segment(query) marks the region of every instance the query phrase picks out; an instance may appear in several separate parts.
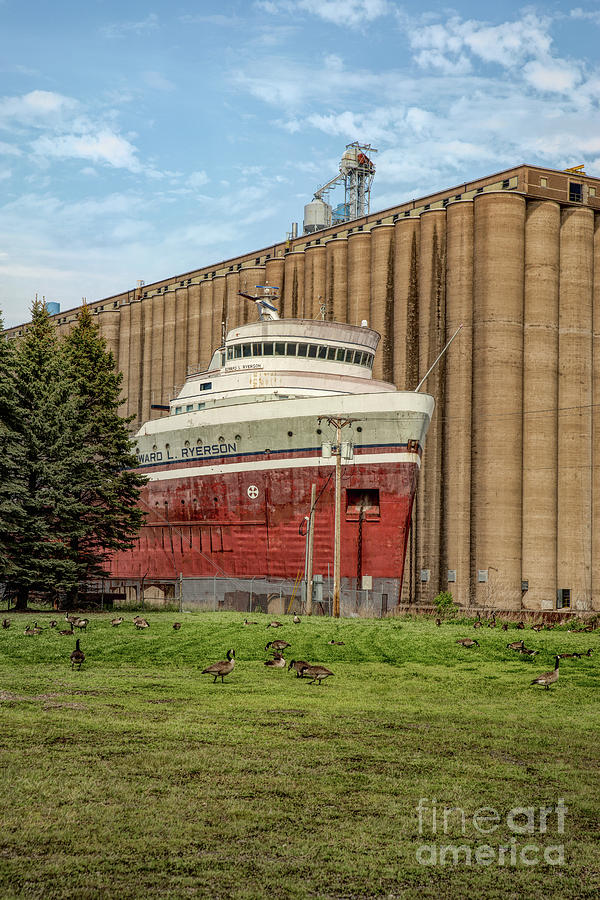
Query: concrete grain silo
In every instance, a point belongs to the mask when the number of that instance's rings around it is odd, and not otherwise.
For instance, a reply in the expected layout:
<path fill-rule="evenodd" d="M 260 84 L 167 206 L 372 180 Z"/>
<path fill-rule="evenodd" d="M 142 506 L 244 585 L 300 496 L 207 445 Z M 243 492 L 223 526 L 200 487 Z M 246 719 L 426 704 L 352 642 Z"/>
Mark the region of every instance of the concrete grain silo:
<path fill-rule="evenodd" d="M 214 307 L 213 294 L 213 284 L 212 279 L 203 279 L 200 283 L 200 333 L 199 356 L 199 371 L 206 370 L 210 362 L 213 346 L 213 311 Z"/>
<path fill-rule="evenodd" d="M 186 359 L 187 372 L 198 371 L 199 367 L 201 340 L 201 305 L 200 296 L 201 292 L 199 283 L 192 283 L 187 288 L 188 297 L 187 316 L 187 325 L 186 329 L 187 337 Z"/>
<path fill-rule="evenodd" d="M 221 346 L 223 339 L 223 333 L 226 329 L 227 313 L 226 279 L 224 275 L 218 275 L 212 279 L 213 288 L 212 293 L 212 327 L 211 354 L 217 348 Z"/>
<path fill-rule="evenodd" d="M 279 298 L 276 305 L 280 311 L 283 293 L 284 271 L 284 261 L 283 256 L 268 258 L 265 263 L 265 284 L 279 288 L 278 294 Z"/>
<path fill-rule="evenodd" d="M 118 362 L 119 356 L 120 327 L 121 321 L 120 308 L 105 308 L 99 314 L 99 321 L 100 333 L 106 342 L 107 348 L 113 355 L 116 362 Z"/>
<path fill-rule="evenodd" d="M 317 317 L 321 319 L 321 306 L 325 306 L 325 316 L 326 320 L 346 321 L 346 314 L 348 299 L 347 269 L 348 265 L 348 241 L 343 238 L 337 238 L 326 242 L 326 288 L 323 300 L 319 308 Z"/>
<path fill-rule="evenodd" d="M 517 194 L 490 192 L 478 194 L 474 201 L 474 292 L 473 325 L 472 525 L 471 596 L 479 606 L 519 609 L 521 602 L 521 544 L 523 339 L 523 292 L 524 272 L 525 198 Z"/>
<path fill-rule="evenodd" d="M 463 326 L 445 359 L 444 460 L 443 485 L 443 508 L 445 515 L 441 524 L 445 551 L 441 559 L 441 582 L 446 578 L 447 588 L 461 605 L 468 606 L 470 594 L 471 471 L 471 414 L 473 331 L 473 201 L 454 201 L 447 206 L 446 237 L 446 339 L 450 339 L 459 325 Z"/>
<path fill-rule="evenodd" d="M 420 221 L 417 217 L 399 218 L 394 227 L 394 380 L 399 389 L 414 389 L 418 382 L 418 250 L 420 243 Z"/>
<path fill-rule="evenodd" d="M 265 283 L 265 266 L 253 266 L 240 269 L 239 289 L 244 292 L 253 296 L 259 292 L 257 286 Z M 238 301 L 240 305 L 240 324 L 245 324 L 255 320 L 256 312 L 255 304 L 246 299 L 239 297 Z"/>
<path fill-rule="evenodd" d="M 381 339 L 373 370 L 373 377 L 387 381 L 393 381 L 394 313 L 394 226 L 390 224 L 381 224 L 373 227 L 371 231 L 371 255 L 370 278 L 371 283 L 369 325 L 381 334 Z"/>
<path fill-rule="evenodd" d="M 130 344 L 130 320 L 131 316 L 130 305 L 127 301 L 121 308 L 121 316 L 118 367 L 123 374 L 122 387 L 122 393 L 123 401 L 119 408 L 119 414 L 123 416 L 129 416 L 129 366 Z"/>
<path fill-rule="evenodd" d="M 320 317 L 320 305 L 325 301 L 326 291 L 327 254 L 326 246 L 313 244 L 306 249 L 305 256 L 304 296 L 305 308 L 305 317 L 316 319 Z"/>
<path fill-rule="evenodd" d="M 436 397 L 436 406 L 427 437 L 427 453 L 422 460 L 416 514 L 419 539 L 418 548 L 417 567 L 423 575 L 418 582 L 423 599 L 446 588 L 446 580 L 441 578 L 441 533 L 443 414 L 444 398 L 441 380 L 445 371 L 444 366 L 437 366 L 422 387 Z M 445 247 L 446 209 L 425 210 L 421 215 L 420 244 L 418 263 L 419 317 L 419 379 L 423 378 L 443 347 L 445 339 Z"/>
<path fill-rule="evenodd" d="M 347 263 L 347 319 L 350 324 L 361 325 L 363 320 L 369 321 L 370 311 L 370 248 L 371 237 L 370 232 L 354 232 L 348 236 Z"/>
<path fill-rule="evenodd" d="M 226 306 L 227 310 L 226 323 L 226 331 L 229 331 L 237 327 L 241 321 L 241 304 L 247 302 L 242 300 L 239 295 L 240 283 L 239 273 L 236 271 L 227 272 L 225 277 L 226 285 Z"/>
<path fill-rule="evenodd" d="M 285 312 L 285 316 L 292 318 L 302 318 L 304 314 L 304 251 L 294 251 L 285 255 L 283 287 L 280 291 L 281 307 Z"/>
<path fill-rule="evenodd" d="M 562 210 L 560 234 L 560 276 L 558 366 L 558 517 L 557 590 L 570 590 L 570 603 L 578 608 L 591 593 L 591 538 L 592 390 L 592 306 L 593 284 L 594 216 L 590 209 L 575 208 Z"/>
<path fill-rule="evenodd" d="M 151 405 L 153 357 L 153 339 L 155 326 L 153 319 L 153 299 L 147 296 L 140 301 L 142 322 L 144 331 L 142 362 L 141 403 L 141 418 L 145 421 L 152 417 Z"/>
<path fill-rule="evenodd" d="M 164 289 L 163 294 L 164 313 L 163 328 L 162 371 L 162 384 L 163 392 L 162 403 L 167 404 L 175 396 L 175 371 L 176 357 L 175 334 L 176 315 L 175 304 L 175 291 L 171 289 Z"/>
<path fill-rule="evenodd" d="M 593 340 L 592 351 L 593 355 L 592 390 L 593 401 L 592 418 L 592 572 L 592 608 L 600 610 L 600 215 L 594 215 L 594 282 L 593 305 Z"/>
<path fill-rule="evenodd" d="M 155 294 L 150 297 L 152 305 L 152 321 L 153 325 L 151 355 L 152 361 L 150 403 L 156 407 L 166 402 L 163 396 L 163 339 L 164 305 L 162 295 Z M 159 418 L 162 413 L 158 408 L 151 411 L 151 418 Z"/>
<path fill-rule="evenodd" d="M 531 201 L 527 205 L 525 226 L 524 313 L 523 348 L 523 477 L 522 500 L 522 571 L 524 608 L 553 608 L 555 599 L 557 532 L 557 495 L 556 488 L 558 455 L 557 442 L 558 366 L 558 316 L 560 249 L 560 205 L 550 200 Z"/>

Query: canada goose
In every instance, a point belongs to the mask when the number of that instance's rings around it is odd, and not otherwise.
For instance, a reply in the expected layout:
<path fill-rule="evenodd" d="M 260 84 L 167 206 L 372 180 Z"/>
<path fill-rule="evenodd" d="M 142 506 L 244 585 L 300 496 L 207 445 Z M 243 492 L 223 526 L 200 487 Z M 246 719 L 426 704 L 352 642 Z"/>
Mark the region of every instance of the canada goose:
<path fill-rule="evenodd" d="M 59 635 L 68 636 L 73 636 L 74 633 L 72 623 L 70 629 L 67 629 L 62 630 L 58 631 Z"/>
<path fill-rule="evenodd" d="M 275 628 L 279 627 L 283 627 L 283 623 L 282 623 L 278 621 L 272 621 L 265 627 L 271 627 Z"/>
<path fill-rule="evenodd" d="M 524 654 L 530 657 L 532 657 L 537 654 L 540 650 L 529 649 L 523 646 L 519 649 L 518 653 Z"/>
<path fill-rule="evenodd" d="M 73 614 L 66 613 L 65 616 L 65 620 L 70 623 L 72 624 L 79 618 L 75 615 L 71 615 Z"/>
<path fill-rule="evenodd" d="M 489 628 L 495 628 L 496 626 L 496 619 L 495 614 L 493 614 L 491 620 L 487 623 Z"/>
<path fill-rule="evenodd" d="M 545 627 L 546 630 L 552 630 L 555 628 L 555 624 L 553 623 L 549 624 L 546 624 Z"/>
<path fill-rule="evenodd" d="M 217 679 L 220 676 L 223 684 L 224 676 L 229 674 L 233 671 L 235 662 L 235 651 L 231 649 L 227 651 L 227 659 L 219 661 L 209 666 L 203 670 L 201 674 L 209 674 L 214 675 L 213 685 Z"/>
<path fill-rule="evenodd" d="M 276 651 L 283 650 L 291 646 L 289 643 L 283 640 L 274 640 L 276 641 L 271 641 L 266 644 L 265 650 L 269 650 L 271 648 Z"/>
<path fill-rule="evenodd" d="M 337 641 L 333 639 L 332 639 L 326 643 L 333 645 L 345 645 L 345 642 L 341 641 Z"/>
<path fill-rule="evenodd" d="M 255 621 L 250 621 L 246 619 L 245 619 L 243 623 L 244 626 L 247 626 L 259 624 Z"/>
<path fill-rule="evenodd" d="M 282 654 L 278 652 L 275 654 L 274 658 L 266 661 L 264 665 L 268 667 L 281 668 L 285 668 L 286 662 Z"/>
<path fill-rule="evenodd" d="M 49 627 L 54 628 L 57 626 L 57 621 L 55 620 L 51 620 L 49 623 Z"/>
<path fill-rule="evenodd" d="M 482 627 L 482 622 L 478 620 L 474 622 L 473 627 L 473 628 L 477 629 Z"/>
<path fill-rule="evenodd" d="M 575 652 L 572 653 L 561 653 L 560 656 L 561 659 L 575 658 L 580 659 L 582 654 Z"/>
<path fill-rule="evenodd" d="M 83 630 L 87 630 L 87 626 L 89 623 L 89 619 L 82 618 L 84 619 L 77 619 L 77 620 L 74 624 L 74 626 Z"/>
<path fill-rule="evenodd" d="M 524 642 L 522 639 L 521 641 L 517 641 L 509 643 L 506 645 L 507 649 L 515 650 L 517 651 L 521 650 L 524 646 Z"/>
<path fill-rule="evenodd" d="M 80 650 L 80 640 L 76 638 L 76 647 L 74 651 L 70 654 L 71 664 L 72 670 L 76 664 L 80 670 L 82 664 L 85 659 L 84 653 Z"/>
<path fill-rule="evenodd" d="M 507 631 L 508 629 L 508 625 L 507 623 L 503 623 L 502 625 L 502 629 L 503 631 Z"/>
<path fill-rule="evenodd" d="M 532 628 L 535 632 L 539 632 L 544 628 L 543 623 L 533 624 Z"/>
<path fill-rule="evenodd" d="M 150 627 L 148 622 L 145 619 L 141 618 L 136 618 L 136 620 L 134 620 L 135 627 L 139 630 L 146 629 Z"/>
<path fill-rule="evenodd" d="M 38 626 L 36 621 L 33 627 L 26 627 L 23 633 L 27 636 L 39 635 L 42 629 Z"/>
<path fill-rule="evenodd" d="M 461 639 L 457 639 L 457 643 L 465 647 L 469 648 L 475 646 L 479 646 L 478 641 L 473 639 L 467 638 L 463 638 Z"/>
<path fill-rule="evenodd" d="M 4 618 L 2 622 L 2 628 L 4 629 L 8 629 L 10 626 L 10 620 L 6 618 Z"/>
<path fill-rule="evenodd" d="M 306 675 L 312 679 L 308 684 L 312 684 L 316 682 L 320 684 L 324 679 L 335 674 L 325 667 L 320 665 L 306 665 L 301 671 L 301 676 Z"/>
<path fill-rule="evenodd" d="M 123 617 L 119 617 L 112 619 L 110 623 L 112 627 L 116 627 L 120 626 L 123 622 L 124 621 Z"/>
<path fill-rule="evenodd" d="M 143 620 L 141 616 L 137 615 L 133 617 L 133 623 L 137 622 L 135 621 Z"/>
<path fill-rule="evenodd" d="M 177 631 L 181 629 L 181 623 L 179 622 L 174 622 L 173 625 L 173 629 Z"/>
<path fill-rule="evenodd" d="M 550 685 L 558 681 L 559 673 L 559 665 L 560 657 L 558 654 L 555 658 L 555 666 L 554 670 L 542 674 L 532 681 L 530 685 L 540 684 L 544 685 L 546 690 L 548 690 Z"/>
<path fill-rule="evenodd" d="M 594 651 L 593 648 L 589 648 L 584 654 L 585 656 L 590 657 Z"/>
<path fill-rule="evenodd" d="M 524 623 L 521 620 L 516 626 L 517 629 L 524 629 L 525 627 Z"/>
<path fill-rule="evenodd" d="M 296 677 L 300 678 L 303 677 L 302 670 L 309 667 L 309 663 L 301 660 L 297 661 L 292 659 L 288 667 L 288 671 L 294 669 L 296 673 Z"/>
<path fill-rule="evenodd" d="M 296 624 L 300 624 L 301 622 L 301 620 L 298 615 L 294 615 L 293 619 L 293 623 Z"/>
<path fill-rule="evenodd" d="M 442 623 L 440 618 L 436 618 L 435 623 L 437 627 L 441 627 L 441 625 Z"/>

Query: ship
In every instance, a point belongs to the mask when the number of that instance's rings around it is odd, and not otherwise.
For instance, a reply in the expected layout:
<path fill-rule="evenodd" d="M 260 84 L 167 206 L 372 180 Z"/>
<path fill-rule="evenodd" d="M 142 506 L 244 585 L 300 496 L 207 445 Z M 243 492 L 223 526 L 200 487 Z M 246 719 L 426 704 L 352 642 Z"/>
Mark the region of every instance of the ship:
<path fill-rule="evenodd" d="M 181 579 L 235 578 L 236 587 L 251 586 L 255 579 L 296 581 L 306 572 L 306 522 L 312 522 L 312 570 L 318 576 L 332 571 L 335 537 L 335 459 L 340 458 L 339 573 L 342 591 L 368 589 L 390 598 L 390 606 L 400 601 L 411 516 L 426 435 L 434 407 L 433 397 L 423 392 L 397 390 L 393 384 L 373 379 L 372 369 L 380 335 L 370 327 L 317 319 L 279 318 L 276 288 L 266 285 L 254 295 L 241 294 L 256 305 L 258 319 L 229 330 L 206 370 L 190 373 L 163 417 L 146 422 L 135 436 L 138 470 L 148 478 L 139 500 L 147 516 L 134 548 L 111 557 L 110 580 L 166 583 Z"/>

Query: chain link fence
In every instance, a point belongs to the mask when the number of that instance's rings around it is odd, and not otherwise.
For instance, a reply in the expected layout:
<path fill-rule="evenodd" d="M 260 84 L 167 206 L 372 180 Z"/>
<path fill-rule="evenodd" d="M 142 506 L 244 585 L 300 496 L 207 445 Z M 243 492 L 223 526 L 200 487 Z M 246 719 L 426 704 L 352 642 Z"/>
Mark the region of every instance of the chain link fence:
<path fill-rule="evenodd" d="M 99 582 L 87 587 L 97 596 L 97 607 L 103 609 L 145 609 L 191 611 L 211 611 L 226 610 L 249 614 L 260 612 L 275 616 L 290 614 L 306 614 L 306 585 L 302 579 L 277 580 L 258 577 L 243 579 L 216 577 L 190 578 L 181 577 L 176 580 L 126 580 Z M 390 592 L 350 588 L 342 584 L 340 595 L 340 616 L 345 617 L 384 617 L 391 606 L 389 602 Z M 332 616 L 333 608 L 333 579 L 324 578 L 313 583 L 312 615 Z"/>

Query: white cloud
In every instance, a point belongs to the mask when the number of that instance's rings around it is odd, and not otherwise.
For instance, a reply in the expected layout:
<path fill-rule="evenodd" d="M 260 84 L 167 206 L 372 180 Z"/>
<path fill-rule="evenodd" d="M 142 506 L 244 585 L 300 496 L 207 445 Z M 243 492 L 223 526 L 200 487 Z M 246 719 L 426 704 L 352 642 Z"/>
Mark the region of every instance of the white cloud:
<path fill-rule="evenodd" d="M 15 146 L 2 141 L 0 141 L 0 155 L 21 156 L 22 152 L 19 148 Z"/>
<path fill-rule="evenodd" d="M 393 5 L 387 0 L 297 0 L 293 2 L 289 0 L 257 0 L 254 5 L 259 11 L 272 15 L 281 14 L 297 15 L 299 11 L 315 16 L 327 22 L 343 27 L 359 27 L 391 13 L 394 9 Z"/>
<path fill-rule="evenodd" d="M 329 22 L 339 25 L 356 27 L 386 15 L 390 12 L 390 4 L 385 0 L 299 0 L 298 7 Z"/>
<path fill-rule="evenodd" d="M 159 23 L 158 16 L 154 13 L 150 13 L 145 19 L 138 21 L 127 21 L 109 24 L 101 28 L 100 32 L 104 37 L 109 39 L 122 38 L 132 34 L 139 36 L 143 36 L 155 31 L 159 28 Z"/>
<path fill-rule="evenodd" d="M 203 186 L 209 182 L 209 178 L 205 171 L 195 171 L 190 174 L 188 178 L 188 183 L 191 187 L 195 189 L 199 188 Z"/>
<path fill-rule="evenodd" d="M 69 158 L 90 160 L 95 163 L 104 163 L 114 167 L 127 169 L 133 172 L 139 172 L 141 167 L 136 155 L 136 150 L 131 143 L 119 135 L 106 128 L 95 134 L 70 134 L 58 136 L 42 136 L 35 140 L 31 145 L 35 154 L 46 159 L 50 158 L 65 159 Z"/>
<path fill-rule="evenodd" d="M 406 28 L 411 46 L 415 50 L 427 51 L 418 55 L 422 66 L 426 65 L 428 53 L 433 51 L 435 60 L 444 55 L 450 63 L 453 57 L 459 57 L 466 52 L 486 63 L 497 63 L 506 67 L 518 66 L 527 58 L 549 54 L 552 41 L 549 34 L 550 20 L 538 17 L 533 13 L 526 13 L 520 20 L 492 26 L 485 23 L 472 20 L 463 21 L 458 17 L 453 17 L 446 22 L 429 25 L 416 25 L 408 20 Z"/>
<path fill-rule="evenodd" d="M 570 11 L 570 16 L 575 19 L 591 21 L 592 23 L 600 26 L 600 11 L 586 11 L 580 8 L 575 8 Z"/>
<path fill-rule="evenodd" d="M 145 83 L 151 88 L 161 91 L 173 91 L 175 88 L 175 84 L 159 72 L 155 71 L 145 71 L 142 76 Z"/>
<path fill-rule="evenodd" d="M 41 90 L 35 90 L 21 96 L 3 97 L 0 101 L 0 123 L 8 127 L 12 125 L 26 125 L 41 128 L 45 128 L 61 121 L 66 117 L 72 117 L 79 107 L 78 102 L 72 98 L 53 92 Z"/>
<path fill-rule="evenodd" d="M 567 93 L 574 90 L 581 81 L 581 74 L 579 66 L 559 60 L 532 60 L 523 67 L 523 73 L 526 81 L 538 90 L 559 93 Z"/>

